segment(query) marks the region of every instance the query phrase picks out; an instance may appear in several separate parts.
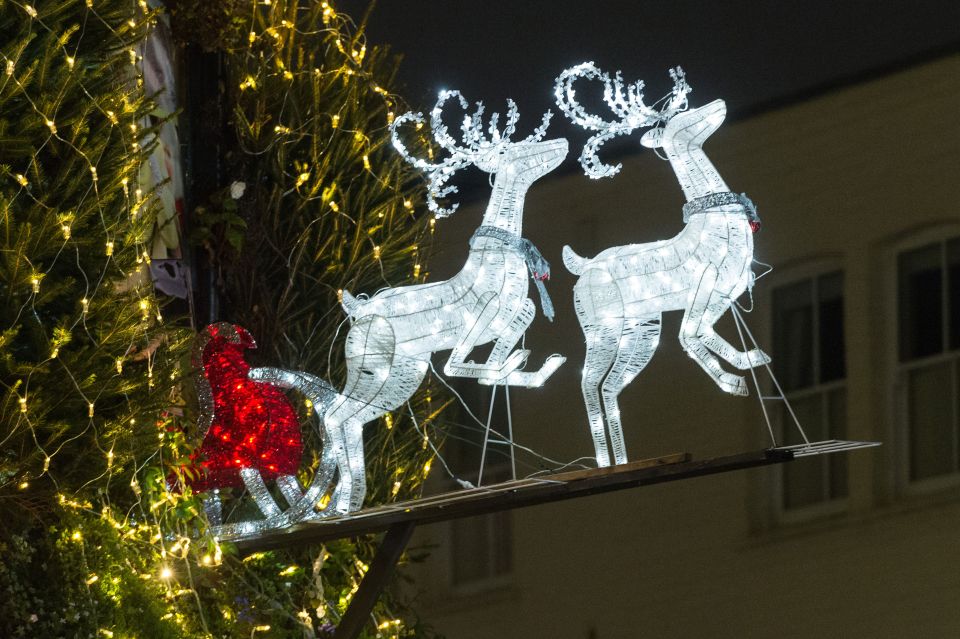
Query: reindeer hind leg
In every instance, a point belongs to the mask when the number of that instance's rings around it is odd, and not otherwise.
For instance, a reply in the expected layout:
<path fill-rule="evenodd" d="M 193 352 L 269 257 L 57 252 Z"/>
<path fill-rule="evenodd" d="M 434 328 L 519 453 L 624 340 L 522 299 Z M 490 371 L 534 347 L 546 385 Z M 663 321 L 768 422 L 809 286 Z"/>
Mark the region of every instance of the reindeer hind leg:
<path fill-rule="evenodd" d="M 586 341 L 586 353 L 581 382 L 581 388 L 588 417 L 589 425 L 595 448 L 598 467 L 610 466 L 610 457 L 599 391 L 600 385 L 615 359 L 617 348 L 617 327 L 601 324 L 587 324 L 582 327 Z"/>
<path fill-rule="evenodd" d="M 324 416 L 325 427 L 330 431 L 336 430 L 338 467 L 341 474 L 334 511 L 340 513 L 360 509 L 366 490 L 362 431 L 363 425 L 381 416 L 405 402 L 416 390 L 426 373 L 427 357 L 417 358 L 397 354 L 397 345 L 392 327 L 384 318 L 372 316 L 359 321 L 352 327 L 347 340 L 347 381 L 340 398 Z"/>
<path fill-rule="evenodd" d="M 643 369 L 649 362 L 659 344 L 661 325 L 660 315 L 639 318 L 625 318 L 614 362 L 602 385 L 602 392 L 610 439 L 616 464 L 626 463 L 627 459 L 618 402 L 618 395 Z"/>
<path fill-rule="evenodd" d="M 425 376 L 428 366 L 426 358 L 414 358 L 402 356 L 395 356 L 389 368 L 387 376 L 378 384 L 363 389 L 362 394 L 353 397 L 353 410 L 340 425 L 346 452 L 348 466 L 353 477 L 351 490 L 343 489 L 336 495 L 338 503 L 337 512 L 352 511 L 361 509 L 366 491 L 366 477 L 362 430 L 364 425 L 373 421 L 406 402 L 416 391 Z"/>

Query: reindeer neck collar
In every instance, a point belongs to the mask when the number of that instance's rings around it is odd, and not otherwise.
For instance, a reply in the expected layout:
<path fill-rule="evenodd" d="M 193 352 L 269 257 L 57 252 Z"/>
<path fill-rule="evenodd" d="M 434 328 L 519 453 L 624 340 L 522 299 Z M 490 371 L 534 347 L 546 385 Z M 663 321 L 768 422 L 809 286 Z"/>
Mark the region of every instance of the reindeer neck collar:
<path fill-rule="evenodd" d="M 683 220 L 686 224 L 692 215 L 706 212 L 712 209 L 727 205 L 735 204 L 744 207 L 746 215 L 754 232 L 759 229 L 760 221 L 755 204 L 744 193 L 722 192 L 717 192 L 693 199 L 683 205 Z"/>
<path fill-rule="evenodd" d="M 542 311 L 549 321 L 553 322 L 554 308 L 550 297 L 546 290 L 544 282 L 550 278 L 550 265 L 533 243 L 529 239 L 523 238 L 513 232 L 498 227 L 487 225 L 481 225 L 474 233 L 469 242 L 471 249 L 478 238 L 491 238 L 501 241 L 504 245 L 520 254 L 523 258 L 540 296 Z"/>

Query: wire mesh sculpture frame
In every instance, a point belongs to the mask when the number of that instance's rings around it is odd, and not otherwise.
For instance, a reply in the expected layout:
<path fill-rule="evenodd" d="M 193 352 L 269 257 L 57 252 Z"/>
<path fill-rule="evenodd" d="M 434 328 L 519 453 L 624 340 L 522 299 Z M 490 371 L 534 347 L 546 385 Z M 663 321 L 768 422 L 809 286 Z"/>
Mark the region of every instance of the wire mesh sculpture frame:
<path fill-rule="evenodd" d="M 618 401 L 619 394 L 649 363 L 659 343 L 662 312 L 674 310 L 684 311 L 679 338 L 682 347 L 725 393 L 747 395 L 744 377 L 725 371 L 717 356 L 741 371 L 768 363 L 771 359 L 759 349 L 741 352 L 714 331 L 714 324 L 752 283 L 753 233 L 760 227 L 755 207 L 745 195 L 731 192 L 701 148 L 704 141 L 720 126 L 726 115 L 725 103 L 718 99 L 700 108 L 688 109 L 686 96 L 691 90 L 680 67 L 671 71 L 674 90 L 654 106 L 644 105 L 641 81 L 624 88 L 619 71 L 613 80 L 590 62 L 565 70 L 555 81 L 556 104 L 573 123 L 597 133 L 585 144 L 580 163 L 590 178 L 612 177 L 621 169 L 600 163 L 595 153 L 604 142 L 642 127 L 654 126 L 641 137 L 643 146 L 662 150 L 673 168 L 687 201 L 683 208 L 685 228 L 671 240 L 609 248 L 592 258 L 579 257 L 568 245 L 562 250 L 565 267 L 579 278 L 574 289 L 574 304 L 586 341 L 586 355 L 581 385 L 599 466 L 610 466 L 612 449 L 614 464 L 627 462 Z M 604 100 L 617 118 L 609 122 L 589 113 L 577 102 L 573 83 L 580 78 L 604 83 Z"/>

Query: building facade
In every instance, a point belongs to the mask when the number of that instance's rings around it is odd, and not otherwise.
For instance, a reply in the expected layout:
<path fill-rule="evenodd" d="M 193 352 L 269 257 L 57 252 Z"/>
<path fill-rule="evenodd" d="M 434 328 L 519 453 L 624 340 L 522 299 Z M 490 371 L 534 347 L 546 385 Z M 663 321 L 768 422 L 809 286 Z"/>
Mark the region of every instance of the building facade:
<path fill-rule="evenodd" d="M 756 203 L 764 226 L 754 237 L 757 275 L 774 266 L 741 301 L 748 326 L 774 361 L 774 370 L 810 439 L 881 440 L 875 448 L 519 510 L 422 528 L 411 545 L 430 548 L 430 558 L 413 568 L 421 614 L 450 639 L 490 638 L 604 639 L 630 637 L 960 637 L 960 207 L 955 203 L 960 173 L 960 55 L 951 55 L 722 125 L 703 147 L 732 190 L 746 192 Z M 625 158 L 619 176 L 593 182 L 578 172 L 540 180 L 527 193 L 524 232 L 554 265 L 549 288 L 558 312 L 553 325 L 539 315 L 526 338 L 533 368 L 554 351 L 569 359 L 543 389 L 511 391 L 514 439 L 550 459 L 566 461 L 594 454 L 579 386 L 585 346 L 571 301 L 575 277 L 564 270 L 559 256 L 565 243 L 587 257 L 612 246 L 671 238 L 681 229 L 682 193 L 668 164 L 647 149 Z M 724 395 L 678 345 L 679 312 L 665 314 L 660 346 L 649 366 L 619 396 L 630 460 L 683 451 L 701 458 L 769 447 L 770 441 L 754 388 L 746 399 Z M 468 206 L 440 225 L 445 251 L 433 270 L 437 280 L 455 272 L 482 211 Z M 455 426 L 443 450 L 455 474 L 474 482 L 480 457 L 475 429 L 459 433 Z M 771 402 L 771 423 L 781 444 L 799 441 L 780 403 Z M 485 418 L 490 388 L 460 386 L 473 412 Z M 484 481 L 509 476 L 510 468 L 492 450 Z M 716 328 L 732 343 L 739 344 L 736 327 L 728 316 Z M 537 470 L 536 458 L 521 456 L 520 477 Z M 692 75 L 695 106 L 721 96 L 699 96 Z M 577 154 L 586 136 L 571 141 L 571 154 Z"/>

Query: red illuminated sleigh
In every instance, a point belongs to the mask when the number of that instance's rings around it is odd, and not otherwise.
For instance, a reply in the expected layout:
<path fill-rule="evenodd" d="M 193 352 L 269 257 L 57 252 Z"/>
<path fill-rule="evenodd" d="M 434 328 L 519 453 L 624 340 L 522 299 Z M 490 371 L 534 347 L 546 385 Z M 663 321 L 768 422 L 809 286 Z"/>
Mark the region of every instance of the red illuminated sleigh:
<path fill-rule="evenodd" d="M 280 388 L 297 388 L 320 414 L 338 394 L 327 382 L 306 373 L 269 368 L 251 369 L 244 356 L 246 350 L 256 348 L 256 342 L 245 329 L 225 322 L 208 325 L 198 338 L 193 363 L 200 373 L 197 384 L 201 412 L 199 421 L 202 443 L 195 456 L 203 472 L 189 483 L 193 491 L 206 492 L 205 509 L 216 534 L 225 537 L 245 536 L 262 530 L 286 526 L 297 521 L 322 517 L 315 507 L 331 485 L 336 467 L 334 451 L 328 446 L 324 447 L 319 466 L 309 487 L 305 489 L 296 478 L 302 455 L 302 438 L 296 410 Z M 224 524 L 219 490 L 228 488 L 241 488 L 247 491 L 263 515 L 263 519 Z M 268 487 L 268 482 L 274 482 L 286 505 L 283 509 Z"/>

